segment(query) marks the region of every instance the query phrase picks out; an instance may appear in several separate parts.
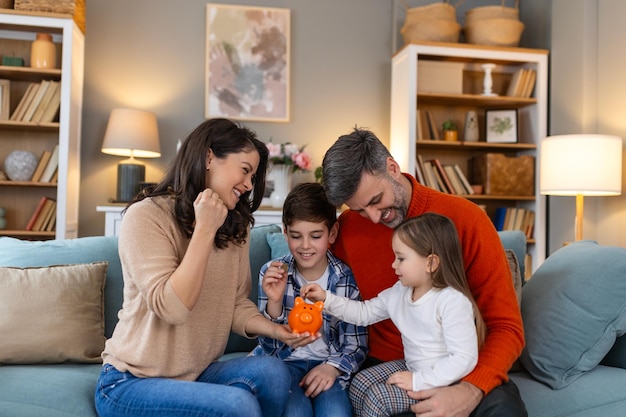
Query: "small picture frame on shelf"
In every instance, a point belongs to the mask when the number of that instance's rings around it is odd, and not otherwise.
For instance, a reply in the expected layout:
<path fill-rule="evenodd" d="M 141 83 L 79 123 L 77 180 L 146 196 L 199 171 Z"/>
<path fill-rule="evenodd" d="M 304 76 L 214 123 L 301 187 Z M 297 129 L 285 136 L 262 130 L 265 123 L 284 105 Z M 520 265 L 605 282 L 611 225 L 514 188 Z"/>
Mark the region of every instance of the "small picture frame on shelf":
<path fill-rule="evenodd" d="M 10 81 L 5 79 L 0 79 L 0 120 L 9 120 L 10 114 L 9 115 L 10 109 Z"/>
<path fill-rule="evenodd" d="M 486 142 L 497 143 L 518 143 L 518 118 L 517 109 L 499 109 L 497 110 L 486 110 L 485 115 L 486 113 Z"/>

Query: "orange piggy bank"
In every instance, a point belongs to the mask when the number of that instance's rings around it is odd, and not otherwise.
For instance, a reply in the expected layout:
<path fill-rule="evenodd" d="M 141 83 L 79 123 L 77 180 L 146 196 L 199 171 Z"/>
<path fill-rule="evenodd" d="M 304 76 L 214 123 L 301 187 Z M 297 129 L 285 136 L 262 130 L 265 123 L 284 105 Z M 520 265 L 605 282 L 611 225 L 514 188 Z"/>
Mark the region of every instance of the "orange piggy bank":
<path fill-rule="evenodd" d="M 300 296 L 296 297 L 294 306 L 288 316 L 288 323 L 293 332 L 300 333 L 308 332 L 311 334 L 316 334 L 321 327 L 323 322 L 322 313 L 324 304 L 321 300 L 313 304 L 306 303 Z"/>

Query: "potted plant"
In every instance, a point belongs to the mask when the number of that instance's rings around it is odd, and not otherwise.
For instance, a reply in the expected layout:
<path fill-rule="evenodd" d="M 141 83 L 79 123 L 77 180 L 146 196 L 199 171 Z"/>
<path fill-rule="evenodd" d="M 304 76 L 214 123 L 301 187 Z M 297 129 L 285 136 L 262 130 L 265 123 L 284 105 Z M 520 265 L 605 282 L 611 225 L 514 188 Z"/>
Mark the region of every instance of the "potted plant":
<path fill-rule="evenodd" d="M 444 122 L 443 121 L 442 127 L 445 141 L 456 141 L 458 138 L 458 133 L 457 126 L 455 121 L 451 119 L 449 119 Z"/>

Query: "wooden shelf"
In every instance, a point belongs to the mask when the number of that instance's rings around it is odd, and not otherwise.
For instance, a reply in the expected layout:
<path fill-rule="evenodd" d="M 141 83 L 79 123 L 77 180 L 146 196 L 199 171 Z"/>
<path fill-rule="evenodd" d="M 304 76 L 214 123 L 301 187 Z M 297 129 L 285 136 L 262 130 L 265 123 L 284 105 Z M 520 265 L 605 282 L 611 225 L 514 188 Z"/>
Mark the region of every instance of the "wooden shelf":
<path fill-rule="evenodd" d="M 472 94 L 451 94 L 431 93 L 419 92 L 417 95 L 418 101 L 422 104 L 454 105 L 459 106 L 463 105 L 466 106 L 497 108 L 520 108 L 534 104 L 538 101 L 534 98 L 526 98 L 503 96 L 487 96 Z"/>
<path fill-rule="evenodd" d="M 50 188 L 53 187 L 57 187 L 58 184 L 49 182 L 48 183 L 42 182 L 22 181 L 0 180 L 0 186 L 19 187 L 46 187 Z"/>
<path fill-rule="evenodd" d="M 0 78 L 8 78 L 15 81 L 40 81 L 43 79 L 51 79 L 59 81 L 62 73 L 61 69 L 36 69 L 28 67 L 8 66 L 0 66 Z"/>
<path fill-rule="evenodd" d="M 498 143 L 478 142 L 456 141 L 430 140 L 416 140 L 417 146 L 422 149 L 436 149 L 443 150 L 447 149 L 462 150 L 470 150 L 474 149 L 482 151 L 506 151 L 517 152 L 523 150 L 536 150 L 537 146 L 536 144 L 521 143 Z"/>
<path fill-rule="evenodd" d="M 4 120 L 0 122 L 0 130 L 10 130 L 37 131 L 54 132 L 59 130 L 60 124 L 57 122 L 46 123 L 32 122 L 12 121 Z"/>
<path fill-rule="evenodd" d="M 52 239 L 55 238 L 56 231 L 49 232 L 45 231 L 37 231 L 15 230 L 0 230 L 0 236 L 5 236 L 23 238 L 48 238 Z"/>

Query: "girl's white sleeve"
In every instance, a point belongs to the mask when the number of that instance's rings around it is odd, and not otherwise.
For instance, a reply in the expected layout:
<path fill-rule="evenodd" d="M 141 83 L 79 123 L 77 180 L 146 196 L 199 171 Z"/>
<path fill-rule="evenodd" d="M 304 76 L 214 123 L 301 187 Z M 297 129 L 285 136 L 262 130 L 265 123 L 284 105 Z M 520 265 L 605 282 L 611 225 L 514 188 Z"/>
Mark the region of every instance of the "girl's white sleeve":
<path fill-rule="evenodd" d="M 324 308 L 327 312 L 343 321 L 360 326 L 366 326 L 389 318 L 388 310 L 385 301 L 384 295 L 387 290 L 383 291 L 377 297 L 364 301 L 358 301 L 335 295 L 327 290 L 326 293 L 326 300 L 324 303 Z"/>

